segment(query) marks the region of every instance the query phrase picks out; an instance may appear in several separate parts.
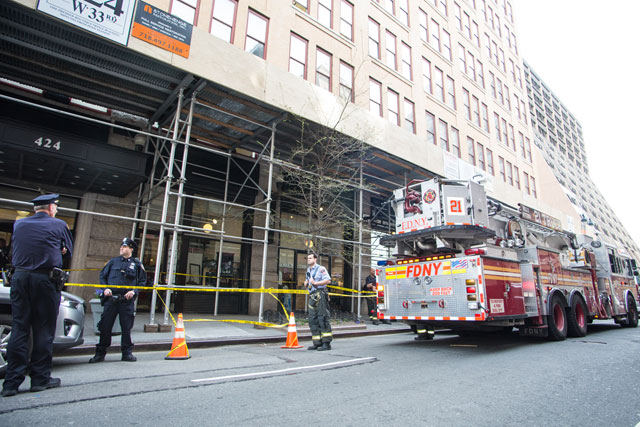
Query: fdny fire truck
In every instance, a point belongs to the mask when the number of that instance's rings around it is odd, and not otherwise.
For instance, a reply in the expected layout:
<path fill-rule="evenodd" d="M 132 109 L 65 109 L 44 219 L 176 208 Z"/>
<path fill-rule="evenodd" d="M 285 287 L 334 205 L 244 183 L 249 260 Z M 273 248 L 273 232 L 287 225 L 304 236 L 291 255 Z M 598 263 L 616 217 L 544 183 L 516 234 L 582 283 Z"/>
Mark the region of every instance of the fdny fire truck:
<path fill-rule="evenodd" d="M 394 192 L 394 204 L 397 232 L 381 240 L 383 244 L 396 250 L 393 258 L 379 263 L 377 293 L 379 318 L 404 321 L 415 329 L 449 328 L 462 335 L 477 332 L 511 331 L 515 326 L 521 335 L 547 337 L 552 340 L 563 340 L 568 336 L 584 336 L 587 332 L 587 325 L 596 319 L 613 319 L 622 326 L 636 327 L 638 323 L 638 291 L 633 274 L 635 263 L 615 248 L 586 236 L 563 231 L 559 220 L 524 205 L 513 207 L 488 198 L 483 186 L 473 181 L 445 180 L 436 178 L 428 181 L 414 182 Z"/>

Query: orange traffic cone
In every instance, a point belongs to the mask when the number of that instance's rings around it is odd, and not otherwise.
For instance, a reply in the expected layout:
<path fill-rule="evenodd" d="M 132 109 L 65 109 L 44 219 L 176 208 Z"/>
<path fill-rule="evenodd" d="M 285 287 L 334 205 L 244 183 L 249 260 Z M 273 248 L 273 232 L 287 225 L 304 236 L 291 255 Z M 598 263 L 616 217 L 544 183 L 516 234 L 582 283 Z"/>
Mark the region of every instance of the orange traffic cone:
<path fill-rule="evenodd" d="M 178 320 L 176 325 L 174 337 L 171 350 L 165 357 L 166 360 L 184 360 L 190 358 L 189 352 L 186 343 L 184 326 L 182 312 L 178 316 Z"/>
<path fill-rule="evenodd" d="M 281 348 L 289 348 L 294 349 L 301 348 L 304 346 L 299 345 L 298 340 L 295 319 L 294 314 L 295 313 L 291 312 L 290 317 L 286 342 L 285 346 L 281 346 Z"/>

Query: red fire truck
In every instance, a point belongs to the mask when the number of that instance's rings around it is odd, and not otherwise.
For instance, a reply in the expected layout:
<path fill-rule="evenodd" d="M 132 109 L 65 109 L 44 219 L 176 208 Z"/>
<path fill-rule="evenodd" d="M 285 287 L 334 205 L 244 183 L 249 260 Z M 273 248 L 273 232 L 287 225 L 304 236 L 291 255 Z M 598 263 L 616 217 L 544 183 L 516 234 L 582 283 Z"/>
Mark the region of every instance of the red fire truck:
<path fill-rule="evenodd" d="M 584 336 L 587 332 L 587 325 L 596 319 L 613 319 L 622 326 L 636 327 L 638 323 L 637 288 L 634 281 L 632 260 L 611 246 L 585 236 L 563 231 L 559 220 L 524 205 L 515 208 L 487 198 L 483 186 L 473 181 L 444 180 L 436 179 L 413 183 L 394 192 L 396 224 L 396 233 L 383 239 L 382 244 L 394 248 L 396 253 L 392 259 L 380 262 L 377 293 L 379 318 L 401 320 L 417 329 L 449 328 L 462 335 L 475 332 L 510 331 L 515 327 L 521 335 L 547 337 L 552 340 L 562 340 L 569 336 Z"/>

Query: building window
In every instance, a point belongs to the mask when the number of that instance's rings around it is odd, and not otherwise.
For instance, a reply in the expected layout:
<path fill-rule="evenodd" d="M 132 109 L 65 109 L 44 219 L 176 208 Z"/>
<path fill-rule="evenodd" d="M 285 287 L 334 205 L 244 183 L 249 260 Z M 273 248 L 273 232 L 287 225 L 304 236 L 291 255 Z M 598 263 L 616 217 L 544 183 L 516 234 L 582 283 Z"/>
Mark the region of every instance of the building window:
<path fill-rule="evenodd" d="M 395 91 L 389 89 L 388 92 L 387 103 L 388 101 L 388 118 L 390 122 L 400 127 L 399 110 L 399 97 L 398 93 L 394 92 Z"/>
<path fill-rule="evenodd" d="M 398 0 L 398 18 L 404 25 L 408 26 L 409 24 L 409 11 L 408 0 Z"/>
<path fill-rule="evenodd" d="M 478 81 L 477 80 L 475 65 L 475 58 L 469 51 L 468 53 L 468 57 L 467 68 L 469 77 L 474 81 Z"/>
<path fill-rule="evenodd" d="M 487 170 L 493 177 L 494 173 L 493 156 L 493 154 L 491 150 L 487 148 L 486 151 L 486 160 Z"/>
<path fill-rule="evenodd" d="M 473 95 L 471 104 L 472 110 L 472 121 L 480 128 L 481 124 L 479 105 L 480 105 L 479 100 L 475 95 L 474 97 Z"/>
<path fill-rule="evenodd" d="M 370 81 L 370 112 L 378 115 L 381 117 L 383 116 L 382 105 L 382 88 L 380 83 L 372 79 Z"/>
<path fill-rule="evenodd" d="M 461 157 L 460 143 L 459 136 L 459 131 L 455 128 L 451 127 L 450 137 L 452 152 L 454 154 L 459 158 Z"/>
<path fill-rule="evenodd" d="M 415 108 L 414 103 L 404 98 L 404 118 L 405 116 L 404 125 L 405 129 L 415 134 L 416 133 L 415 124 Z"/>
<path fill-rule="evenodd" d="M 441 52 L 447 59 L 451 61 L 452 60 L 451 43 L 451 39 L 450 35 L 447 31 L 443 29 L 442 32 L 442 41 L 443 51 Z"/>
<path fill-rule="evenodd" d="M 459 31 L 463 31 L 463 27 L 461 15 L 461 7 L 456 3 L 454 3 L 454 14 L 456 22 L 456 26 Z"/>
<path fill-rule="evenodd" d="M 353 5 L 347 1 L 343 0 L 341 2 L 340 28 L 340 33 L 346 37 L 350 40 L 353 40 Z"/>
<path fill-rule="evenodd" d="M 308 13 L 308 0 L 294 0 L 293 5 L 304 12 Z"/>
<path fill-rule="evenodd" d="M 463 103 L 465 111 L 465 118 L 470 121 L 471 121 L 472 116 L 471 116 L 470 95 L 468 90 L 463 88 Z"/>
<path fill-rule="evenodd" d="M 442 120 L 439 120 L 439 128 L 440 146 L 447 151 L 449 151 L 449 143 L 448 130 L 448 126 L 446 122 Z"/>
<path fill-rule="evenodd" d="M 441 51 L 440 38 L 440 28 L 438 23 L 432 19 L 431 22 L 431 28 L 430 43 L 433 48 L 439 52 Z"/>
<path fill-rule="evenodd" d="M 339 80 L 340 84 L 339 93 L 342 98 L 348 101 L 353 102 L 353 67 L 343 62 L 340 62 L 340 78 Z"/>
<path fill-rule="evenodd" d="M 369 19 L 369 32 L 368 36 L 369 40 L 369 55 L 377 59 L 380 59 L 380 25 L 375 21 Z"/>
<path fill-rule="evenodd" d="M 509 134 L 509 139 L 511 146 L 514 151 L 516 151 L 515 138 L 514 133 L 514 129 L 513 125 L 509 124 L 508 126 Z"/>
<path fill-rule="evenodd" d="M 530 163 L 531 161 L 532 163 L 532 159 L 531 146 L 529 138 L 525 138 L 526 142 L 526 157 Z"/>
<path fill-rule="evenodd" d="M 447 2 L 447 0 L 432 0 L 433 3 L 440 11 L 442 13 L 446 16 L 448 15 Z"/>
<path fill-rule="evenodd" d="M 383 5 L 384 9 L 392 15 L 396 14 L 395 13 L 395 0 L 382 0 Z"/>
<path fill-rule="evenodd" d="M 435 130 L 435 116 L 429 112 L 427 110 L 426 112 L 426 122 L 427 138 L 427 142 L 435 145 L 436 143 Z"/>
<path fill-rule="evenodd" d="M 509 147 L 508 134 L 507 122 L 506 121 L 503 117 L 501 120 L 502 126 L 501 128 L 503 137 L 503 143 L 508 147 Z"/>
<path fill-rule="evenodd" d="M 328 91 L 332 90 L 331 78 L 332 60 L 332 55 L 318 47 L 316 57 L 316 85 Z"/>
<path fill-rule="evenodd" d="M 519 141 L 520 149 L 522 156 L 522 157 L 526 159 L 525 143 L 524 136 L 522 132 L 519 132 Z"/>
<path fill-rule="evenodd" d="M 290 44 L 290 51 L 289 72 L 304 79 L 307 77 L 307 71 L 306 67 L 307 61 L 307 51 L 308 41 L 293 33 L 291 33 Z"/>
<path fill-rule="evenodd" d="M 506 181 L 505 166 L 505 162 L 503 157 L 499 156 L 498 160 L 499 164 L 499 173 L 505 183 Z"/>
<path fill-rule="evenodd" d="M 484 72 L 483 65 L 480 61 L 477 61 L 477 75 L 478 79 L 477 81 L 479 85 L 483 88 L 485 88 Z"/>
<path fill-rule="evenodd" d="M 458 48 L 459 52 L 459 68 L 461 72 L 465 74 L 467 73 L 466 52 L 465 47 L 464 49 L 463 45 L 459 44 Z"/>
<path fill-rule="evenodd" d="M 391 33 L 387 31 L 386 34 L 386 65 L 391 68 L 395 70 L 397 69 L 396 48 L 396 36 Z"/>
<path fill-rule="evenodd" d="M 231 44 L 233 40 L 237 1 L 235 0 L 214 0 L 210 33 L 215 36 Z"/>
<path fill-rule="evenodd" d="M 529 175 L 525 172 L 523 172 L 523 175 L 524 187 L 527 194 L 530 194 Z"/>
<path fill-rule="evenodd" d="M 419 29 L 420 37 L 424 42 L 428 42 L 428 25 L 427 27 L 428 18 L 427 14 L 421 9 L 419 9 Z"/>
<path fill-rule="evenodd" d="M 268 24 L 269 20 L 265 17 L 250 9 L 249 8 L 247 27 L 247 33 L 245 45 L 245 51 L 252 53 L 254 55 L 264 59 L 266 56 L 266 45 L 268 30 Z"/>
<path fill-rule="evenodd" d="M 333 0 L 319 0 L 318 5 L 318 21 L 323 25 L 329 28 L 332 28 L 332 4 Z"/>
<path fill-rule="evenodd" d="M 506 163 L 507 169 L 506 167 L 507 181 L 509 184 L 509 185 L 513 186 L 513 172 L 512 165 L 508 160 Z"/>
<path fill-rule="evenodd" d="M 455 110 L 456 109 L 455 96 L 455 83 L 453 79 L 451 77 L 447 76 L 446 81 L 446 104 L 451 108 Z"/>
<path fill-rule="evenodd" d="M 431 69 L 431 64 L 427 59 L 423 57 L 422 59 L 423 67 L 423 83 L 425 92 L 432 94 L 433 92 L 432 84 Z"/>
<path fill-rule="evenodd" d="M 469 159 L 469 163 L 470 163 L 475 166 L 476 165 L 475 148 L 475 143 L 473 139 L 469 137 L 467 137 L 467 150 Z"/>
<path fill-rule="evenodd" d="M 518 167 L 514 165 L 513 167 L 514 169 L 514 179 L 517 189 L 521 190 L 520 181 L 519 173 L 519 169 Z"/>
<path fill-rule="evenodd" d="M 197 14 L 199 7 L 199 0 L 173 0 L 171 6 L 171 14 L 187 22 L 192 25 L 197 25 Z"/>
<path fill-rule="evenodd" d="M 483 171 L 486 168 L 485 163 L 484 148 L 482 144 L 478 143 L 477 144 L 477 153 L 478 165 Z"/>
<path fill-rule="evenodd" d="M 482 127 L 488 134 L 490 131 L 488 117 L 488 108 L 486 104 L 482 103 L 481 105 L 482 121 Z"/>
<path fill-rule="evenodd" d="M 401 55 L 402 67 L 401 72 L 404 77 L 412 81 L 412 68 L 411 53 L 411 49 L 406 43 L 402 42 L 401 47 Z"/>
<path fill-rule="evenodd" d="M 498 141 L 501 141 L 500 122 L 500 119 L 498 114 L 496 113 L 494 113 L 494 125 Z"/>
<path fill-rule="evenodd" d="M 442 102 L 444 102 L 444 75 L 442 71 L 436 67 L 435 68 L 434 82 L 435 90 L 435 95 L 438 100 Z"/>
<path fill-rule="evenodd" d="M 536 199 L 538 198 L 538 194 L 536 191 L 536 179 L 532 176 L 528 178 L 531 178 L 531 194 L 535 200 Z"/>

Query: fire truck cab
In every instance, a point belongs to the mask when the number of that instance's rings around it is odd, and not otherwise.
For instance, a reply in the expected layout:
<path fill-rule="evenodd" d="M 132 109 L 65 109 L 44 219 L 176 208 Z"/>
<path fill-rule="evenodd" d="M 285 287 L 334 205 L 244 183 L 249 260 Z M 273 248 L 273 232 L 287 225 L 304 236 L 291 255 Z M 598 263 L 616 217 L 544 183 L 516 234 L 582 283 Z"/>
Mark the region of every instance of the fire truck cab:
<path fill-rule="evenodd" d="M 631 260 L 612 247 L 586 237 L 563 231 L 559 220 L 524 205 L 515 208 L 487 198 L 483 186 L 473 181 L 435 179 L 411 184 L 394 192 L 394 205 L 396 217 L 396 233 L 383 239 L 382 243 L 395 249 L 394 257 L 380 263 L 378 282 L 378 312 L 380 318 L 401 320 L 417 328 L 449 328 L 461 334 L 519 329 L 520 334 L 547 337 L 553 340 L 562 340 L 569 336 L 584 336 L 587 332 L 587 325 L 595 319 L 612 319 L 625 326 L 636 327 L 638 322 L 638 289 L 634 282 Z"/>

